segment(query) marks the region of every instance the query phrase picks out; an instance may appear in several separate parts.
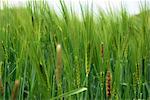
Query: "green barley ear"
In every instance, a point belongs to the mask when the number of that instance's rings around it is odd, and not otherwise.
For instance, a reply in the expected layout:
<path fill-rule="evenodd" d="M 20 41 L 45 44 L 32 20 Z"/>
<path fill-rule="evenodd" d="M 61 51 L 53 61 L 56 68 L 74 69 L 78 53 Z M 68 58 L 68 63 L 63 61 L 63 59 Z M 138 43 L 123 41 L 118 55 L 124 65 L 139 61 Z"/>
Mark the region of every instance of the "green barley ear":
<path fill-rule="evenodd" d="M 137 84 L 139 84 L 139 79 L 140 75 L 139 77 L 140 72 L 139 68 L 139 64 L 137 64 L 136 67 L 136 76 Z"/>
<path fill-rule="evenodd" d="M 89 64 L 86 64 L 86 76 L 87 78 L 90 72 L 90 68 Z"/>
<path fill-rule="evenodd" d="M 88 64 L 87 57 L 85 58 L 86 60 L 86 76 L 87 78 L 90 72 L 90 65 Z"/>
<path fill-rule="evenodd" d="M 100 83 L 101 91 L 105 90 L 104 89 L 104 72 L 102 70 L 100 73 L 100 81 L 101 85 Z"/>
<path fill-rule="evenodd" d="M 61 84 L 62 85 L 61 79 L 62 75 L 62 49 L 60 44 L 58 44 L 56 49 L 57 51 L 57 60 L 55 72 L 56 78 L 56 82 L 58 89 L 58 94 L 61 94 L 62 92 L 61 88 L 62 88 Z"/>
<path fill-rule="evenodd" d="M 139 64 L 137 62 L 136 67 L 135 75 L 134 84 L 136 86 L 134 86 L 136 98 L 138 98 L 139 89 L 140 81 L 140 75 Z"/>
<path fill-rule="evenodd" d="M 86 76 L 87 78 L 90 72 L 90 42 L 89 44 L 88 42 L 87 47 L 85 50 L 85 58 L 86 70 Z"/>

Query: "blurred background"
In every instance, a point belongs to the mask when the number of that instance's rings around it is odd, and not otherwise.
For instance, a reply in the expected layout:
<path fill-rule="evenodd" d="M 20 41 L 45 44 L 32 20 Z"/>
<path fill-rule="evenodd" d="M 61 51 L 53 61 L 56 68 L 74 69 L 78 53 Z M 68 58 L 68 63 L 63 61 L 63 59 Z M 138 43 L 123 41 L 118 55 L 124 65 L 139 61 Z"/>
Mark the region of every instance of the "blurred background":
<path fill-rule="evenodd" d="M 83 6 L 88 4 L 88 5 L 93 7 L 95 13 L 97 13 L 98 9 L 102 9 L 106 11 L 111 7 L 111 9 L 115 11 L 119 11 L 122 5 L 125 7 L 126 7 L 127 11 L 131 14 L 135 14 L 139 13 L 140 8 L 139 5 L 145 3 L 145 1 L 148 5 L 150 2 L 150 0 L 64 0 L 66 4 L 69 8 L 71 5 L 78 14 L 82 13 L 80 11 L 80 4 L 84 5 Z M 1 0 L 0 5 L 1 10 L 3 7 L 3 3 L 1 2 L 7 2 L 9 6 L 26 6 L 24 5 L 28 2 L 26 1 L 32 1 L 30 0 Z M 57 12 L 59 12 L 60 6 L 59 0 L 44 0 L 45 1 L 47 1 L 49 3 L 50 7 L 54 8 Z M 39 2 L 43 1 L 43 0 L 33 0 L 35 1 L 39 1 Z"/>

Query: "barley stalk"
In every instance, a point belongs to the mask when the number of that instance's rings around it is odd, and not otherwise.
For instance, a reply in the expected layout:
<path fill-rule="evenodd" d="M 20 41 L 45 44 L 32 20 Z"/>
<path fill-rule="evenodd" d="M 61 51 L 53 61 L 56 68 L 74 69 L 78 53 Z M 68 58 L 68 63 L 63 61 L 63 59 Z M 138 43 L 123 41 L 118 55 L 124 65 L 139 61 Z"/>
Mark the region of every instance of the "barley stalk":
<path fill-rule="evenodd" d="M 2 62 L 0 62 L 0 91 L 2 95 L 4 94 L 4 90 L 2 82 Z"/>
<path fill-rule="evenodd" d="M 78 63 L 78 58 L 79 57 L 75 56 L 75 61 L 76 73 L 76 81 L 78 89 L 80 86 L 80 68 L 78 67 L 80 67 Z"/>
<path fill-rule="evenodd" d="M 101 52 L 102 64 L 104 63 L 104 45 L 102 41 L 101 46 Z"/>
<path fill-rule="evenodd" d="M 12 100 L 16 100 L 18 91 L 19 91 L 19 87 L 20 83 L 19 80 L 15 80 L 15 82 L 12 92 L 12 97 L 11 95 Z"/>
<path fill-rule="evenodd" d="M 137 84 L 139 84 L 139 79 L 140 75 L 139 77 L 140 72 L 139 68 L 139 64 L 137 64 L 136 67 L 136 76 Z"/>

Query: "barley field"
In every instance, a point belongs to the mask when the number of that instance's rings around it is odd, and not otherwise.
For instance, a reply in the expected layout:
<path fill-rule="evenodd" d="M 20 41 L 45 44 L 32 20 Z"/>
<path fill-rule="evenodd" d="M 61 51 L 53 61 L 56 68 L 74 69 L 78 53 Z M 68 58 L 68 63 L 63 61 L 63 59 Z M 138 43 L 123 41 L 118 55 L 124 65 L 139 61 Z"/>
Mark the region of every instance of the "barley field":
<path fill-rule="evenodd" d="M 130 15 L 127 11 L 125 7 L 122 7 L 120 11 L 116 13 L 111 10 L 111 8 L 107 11 L 99 10 L 99 13 L 95 15 L 94 11 L 87 5 L 86 7 L 80 6 L 82 14 L 80 17 L 72 9 L 68 8 L 64 2 L 60 0 L 61 9 L 61 13 L 59 14 L 53 9 L 49 7 L 47 3 L 37 2 L 27 3 L 27 7 L 8 7 L 7 4 L 0 11 L 0 99 L 7 100 L 150 100 L 150 25 L 150 13 L 149 6 L 145 4 L 140 6 L 140 13 L 136 15 Z"/>

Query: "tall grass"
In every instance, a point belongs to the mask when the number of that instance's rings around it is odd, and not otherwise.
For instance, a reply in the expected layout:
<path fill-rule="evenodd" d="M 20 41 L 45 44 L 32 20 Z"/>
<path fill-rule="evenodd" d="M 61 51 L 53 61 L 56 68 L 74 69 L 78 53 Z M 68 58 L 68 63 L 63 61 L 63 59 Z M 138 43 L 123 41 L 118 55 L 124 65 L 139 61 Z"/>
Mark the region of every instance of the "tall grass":
<path fill-rule="evenodd" d="M 124 7 L 120 12 L 116 13 L 110 9 L 108 12 L 100 11 L 98 15 L 94 15 L 93 9 L 89 9 L 89 6 L 85 7 L 81 6 L 82 17 L 80 19 L 78 16 L 73 10 L 67 8 L 64 2 L 60 1 L 61 9 L 61 16 L 56 11 L 49 7 L 47 3 L 37 2 L 28 3 L 26 8 L 9 7 L 6 5 L 3 10 L 0 10 L 0 87 L 1 99 L 7 100 L 11 98 L 16 81 L 19 82 L 18 91 L 15 95 L 17 100 L 28 99 L 42 100 L 49 99 L 60 99 L 71 100 L 75 99 L 80 100 L 91 100 L 95 99 L 100 100 L 111 99 L 115 100 L 128 99 L 150 99 L 150 34 L 149 36 L 150 30 L 149 26 L 150 24 L 150 13 L 146 5 L 141 5 L 141 14 L 134 16 L 128 14 Z M 61 56 L 59 61 L 57 46 L 61 46 Z M 108 99 L 108 88 L 106 85 L 107 81 L 110 86 L 110 92 L 111 94 Z M 111 75 L 111 82 L 107 77 Z M 106 70 L 109 66 L 109 71 Z"/>

